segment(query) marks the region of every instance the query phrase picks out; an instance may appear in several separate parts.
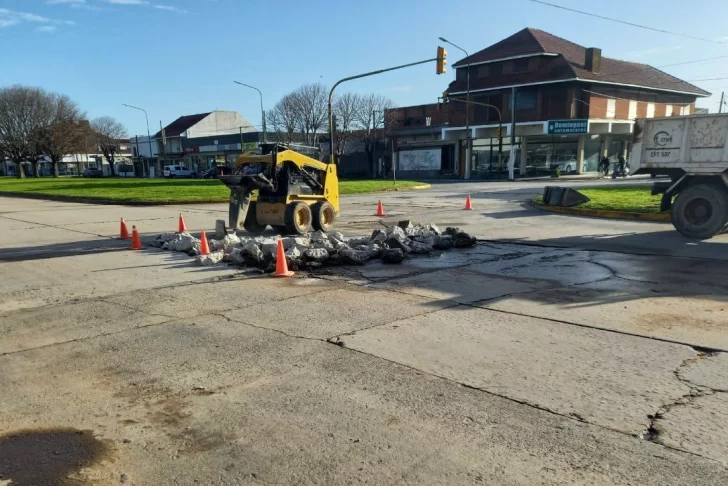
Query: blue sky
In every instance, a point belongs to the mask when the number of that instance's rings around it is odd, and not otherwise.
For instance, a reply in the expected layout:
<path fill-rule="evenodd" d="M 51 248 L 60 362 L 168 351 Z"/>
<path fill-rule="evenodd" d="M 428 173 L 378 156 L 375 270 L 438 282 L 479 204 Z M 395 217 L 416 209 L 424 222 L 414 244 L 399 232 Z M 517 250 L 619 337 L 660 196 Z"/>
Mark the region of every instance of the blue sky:
<path fill-rule="evenodd" d="M 308 2 L 285 0 L 0 0 L 0 86 L 18 83 L 38 86 L 70 95 L 92 117 L 111 115 L 126 125 L 131 135 L 146 133 L 143 114 L 121 106 L 123 102 L 147 109 L 152 131 L 181 115 L 215 110 L 237 110 L 253 124 L 260 124 L 258 93 L 233 84 L 234 79 L 261 88 L 266 106 L 272 106 L 281 96 L 306 82 L 320 81 L 329 85 L 344 76 L 433 57 L 441 35 L 473 53 L 525 27 L 536 27 L 584 45 L 602 47 L 604 55 L 658 66 L 728 54 L 728 34 L 724 37 L 728 6 L 726 0 L 609 0 L 551 0 L 562 5 L 717 41 L 705 42 L 648 31 L 538 5 L 525 0 L 459 0 L 454 2 L 427 0 L 312 0 Z M 382 93 L 401 105 L 435 102 L 453 76 L 453 70 L 439 77 L 430 64 L 351 82 L 340 90 Z M 698 104 L 716 111 L 721 90 L 728 90 L 728 59 L 666 68 L 665 71 L 687 80 L 727 78 L 694 83 L 716 95 Z M 448 47 L 450 65 L 462 56 L 456 50 Z"/>

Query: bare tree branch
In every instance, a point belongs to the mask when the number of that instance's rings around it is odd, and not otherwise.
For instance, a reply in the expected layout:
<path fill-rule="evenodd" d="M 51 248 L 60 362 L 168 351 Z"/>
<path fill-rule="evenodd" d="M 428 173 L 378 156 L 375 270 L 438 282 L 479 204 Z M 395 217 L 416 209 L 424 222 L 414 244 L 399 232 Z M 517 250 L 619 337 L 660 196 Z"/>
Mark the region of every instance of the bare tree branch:
<path fill-rule="evenodd" d="M 18 176 L 22 179 L 25 175 L 22 165 L 22 161 L 31 161 L 36 168 L 35 173 L 38 177 L 37 165 L 41 153 L 39 138 L 42 131 L 52 123 L 54 113 L 53 106 L 53 96 L 42 89 L 17 85 L 0 90 L 0 150 L 16 164 Z"/>
<path fill-rule="evenodd" d="M 129 138 L 123 125 L 111 117 L 101 117 L 94 119 L 91 123 L 91 127 L 97 144 L 110 166 L 111 175 L 116 176 L 114 166 L 115 156 L 119 149 L 121 139 Z"/>
<path fill-rule="evenodd" d="M 41 131 L 39 143 L 41 152 L 51 160 L 53 177 L 59 177 L 59 164 L 65 156 L 85 149 L 84 140 L 90 131 L 88 124 L 83 122 L 83 115 L 76 104 L 67 95 L 54 95 L 54 118 L 52 124 Z"/>
<path fill-rule="evenodd" d="M 336 155 L 341 155 L 345 153 L 347 142 L 353 137 L 353 132 L 359 128 L 358 123 L 363 105 L 361 96 L 353 93 L 346 93 L 337 98 L 333 107 L 336 129 L 334 141 L 334 150 Z"/>

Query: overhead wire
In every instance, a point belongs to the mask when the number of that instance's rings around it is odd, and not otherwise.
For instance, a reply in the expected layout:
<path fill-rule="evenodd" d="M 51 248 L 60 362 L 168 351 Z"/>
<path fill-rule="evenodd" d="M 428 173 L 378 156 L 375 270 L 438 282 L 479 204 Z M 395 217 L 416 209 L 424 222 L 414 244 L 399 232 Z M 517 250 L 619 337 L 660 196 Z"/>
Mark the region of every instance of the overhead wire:
<path fill-rule="evenodd" d="M 651 31 L 689 39 L 712 43 L 719 44 L 728 44 L 728 42 L 679 33 L 635 23 L 613 18 L 598 14 L 572 8 L 561 5 L 548 2 L 541 0 L 527 0 L 527 1 L 575 13 L 605 20 Z"/>

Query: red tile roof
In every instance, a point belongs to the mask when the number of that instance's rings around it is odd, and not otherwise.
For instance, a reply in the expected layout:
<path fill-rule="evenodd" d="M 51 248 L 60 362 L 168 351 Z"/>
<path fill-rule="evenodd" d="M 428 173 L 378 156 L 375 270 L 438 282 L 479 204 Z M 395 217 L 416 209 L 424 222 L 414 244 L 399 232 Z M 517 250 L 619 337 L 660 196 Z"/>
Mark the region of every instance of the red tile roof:
<path fill-rule="evenodd" d="M 170 124 L 165 127 L 165 137 L 173 137 L 178 136 L 211 114 L 211 112 L 180 117 Z M 154 135 L 154 138 L 161 138 L 161 130 Z"/>
<path fill-rule="evenodd" d="M 523 73 L 501 76 L 501 78 L 513 77 L 512 82 L 523 83 L 577 78 L 585 80 L 637 86 L 654 89 L 686 92 L 700 96 L 710 96 L 709 92 L 648 65 L 603 57 L 600 72 L 595 74 L 585 68 L 586 51 L 585 47 L 543 31 L 531 28 L 526 28 L 507 38 L 455 63 L 455 67 L 513 57 L 535 54 L 557 54 L 558 58 L 547 62 L 534 73 Z M 448 90 L 452 92 L 465 90 L 464 83 L 455 81 Z M 498 86 L 476 86 L 475 82 L 470 89 L 482 89 Z M 508 84 L 509 79 L 503 79 L 501 85 Z M 498 80 L 492 78 L 490 85 Z"/>

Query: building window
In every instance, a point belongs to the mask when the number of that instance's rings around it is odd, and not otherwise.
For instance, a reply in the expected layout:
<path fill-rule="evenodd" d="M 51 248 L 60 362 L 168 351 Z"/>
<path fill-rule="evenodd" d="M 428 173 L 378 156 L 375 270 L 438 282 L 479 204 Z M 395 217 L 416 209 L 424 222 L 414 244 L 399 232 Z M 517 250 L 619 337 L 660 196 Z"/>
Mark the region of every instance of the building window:
<path fill-rule="evenodd" d="M 655 104 L 653 103 L 648 103 L 647 108 L 647 113 L 646 117 L 649 118 L 653 118 L 655 115 Z"/>
<path fill-rule="evenodd" d="M 496 64 L 491 64 L 489 69 L 490 75 L 491 76 L 499 76 L 503 74 L 503 63 L 494 63 Z"/>
<path fill-rule="evenodd" d="M 628 119 L 633 120 L 637 118 L 637 101 L 630 101 L 629 104 L 629 108 Z"/>
<path fill-rule="evenodd" d="M 527 72 L 529 69 L 529 60 L 528 58 L 524 58 L 522 59 L 518 59 L 513 62 L 513 68 L 512 72 L 515 73 L 520 73 Z"/>
<path fill-rule="evenodd" d="M 606 118 L 615 118 L 616 112 L 616 100 L 614 99 L 608 99 L 607 102 L 606 114 Z"/>
<path fill-rule="evenodd" d="M 690 105 L 686 105 L 688 106 L 681 106 L 680 110 L 680 114 L 681 116 L 685 116 L 690 115 L 691 111 Z"/>
<path fill-rule="evenodd" d="M 467 78 L 467 68 L 463 67 L 464 68 L 458 68 L 456 71 L 456 80 L 460 82 L 466 82 Z"/>
<path fill-rule="evenodd" d="M 516 102 L 516 110 L 534 110 L 536 107 L 536 92 L 530 92 L 526 91 L 520 92 L 520 91 L 516 93 L 517 104 Z M 509 110 L 513 110 L 513 99 L 512 95 L 509 95 Z"/>
<path fill-rule="evenodd" d="M 665 116 L 669 117 L 672 116 L 673 116 L 673 105 L 669 104 L 667 106 L 666 104 L 666 109 Z"/>
<path fill-rule="evenodd" d="M 480 78 L 484 78 L 489 76 L 489 65 L 485 64 L 487 65 L 484 65 L 478 66 L 477 71 L 477 77 Z"/>

